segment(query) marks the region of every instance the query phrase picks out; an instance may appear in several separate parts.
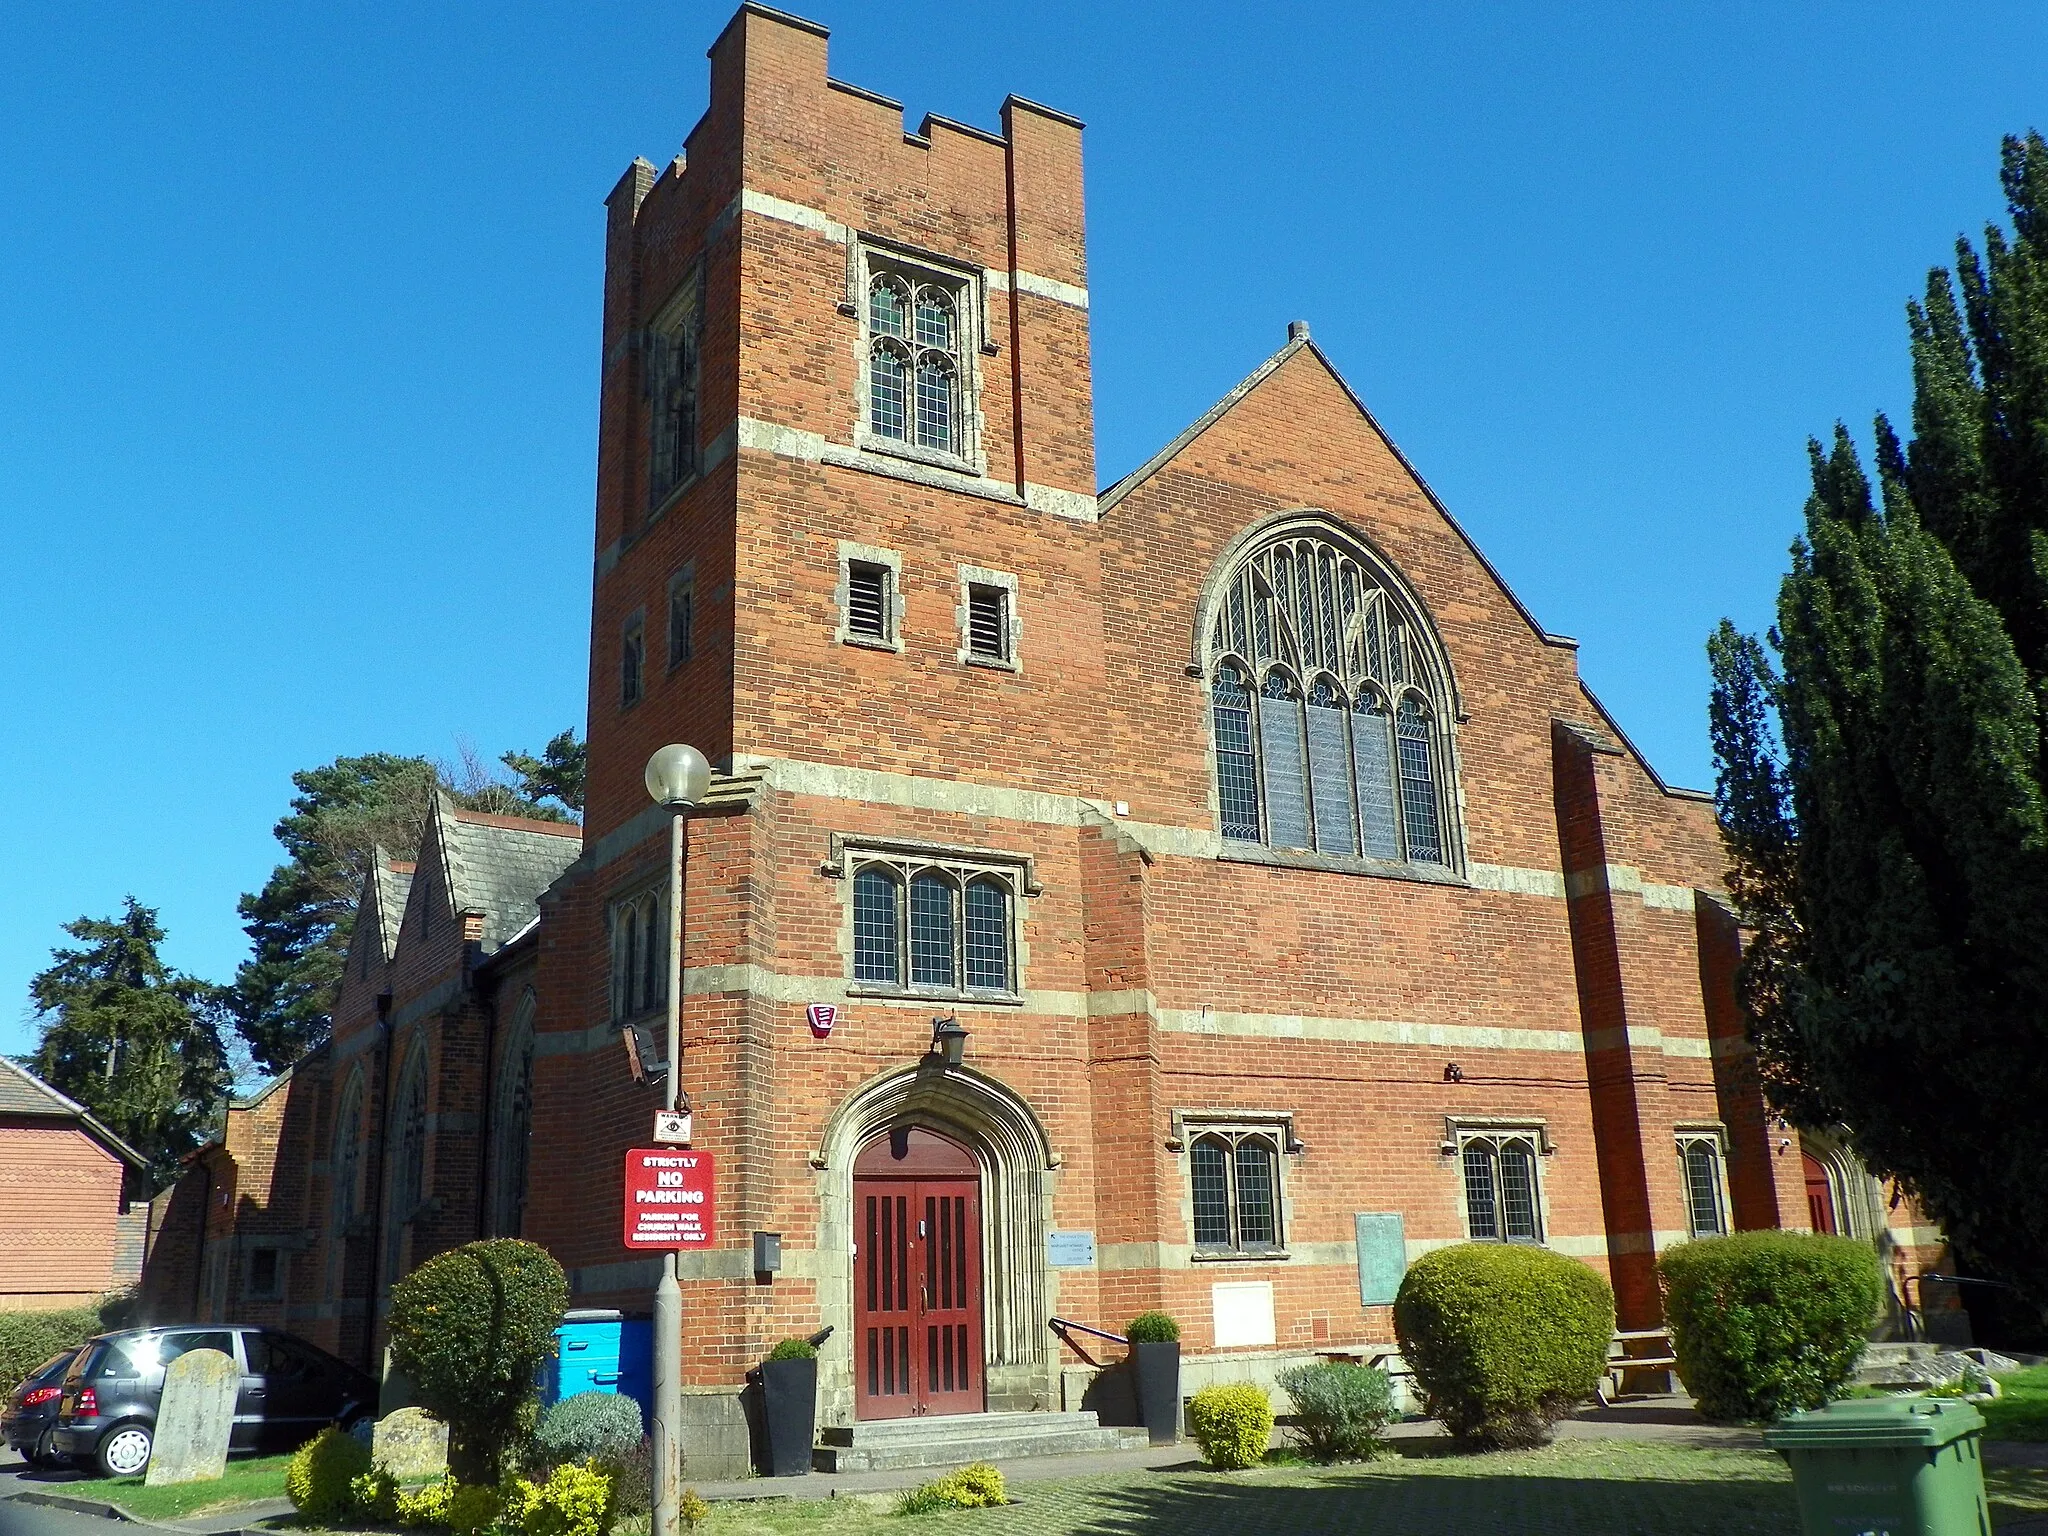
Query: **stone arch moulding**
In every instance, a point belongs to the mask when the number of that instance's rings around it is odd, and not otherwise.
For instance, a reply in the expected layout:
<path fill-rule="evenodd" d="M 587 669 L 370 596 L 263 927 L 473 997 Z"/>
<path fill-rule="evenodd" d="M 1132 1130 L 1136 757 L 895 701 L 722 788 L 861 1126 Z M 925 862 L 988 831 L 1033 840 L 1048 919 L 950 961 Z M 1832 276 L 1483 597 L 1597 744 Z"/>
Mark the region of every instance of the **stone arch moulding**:
<path fill-rule="evenodd" d="M 1047 1325 L 1055 1299 L 1043 1256 L 1059 1162 L 1038 1116 L 1020 1095 L 994 1078 L 966 1068 L 944 1068 L 927 1061 L 884 1074 L 857 1088 L 832 1116 L 813 1160 L 820 1206 L 818 1290 L 821 1320 L 836 1331 L 820 1358 L 820 1422 L 840 1426 L 854 1419 L 852 1254 L 853 1234 L 853 1163 L 864 1146 L 893 1127 L 918 1125 L 956 1140 L 975 1156 L 981 1175 L 986 1383 L 990 1411 L 1057 1407 L 1057 1374 Z"/>
<path fill-rule="evenodd" d="M 1290 533 L 1317 534 L 1355 546 L 1350 552 L 1384 589 L 1396 597 L 1428 638 L 1429 664 L 1440 676 L 1432 679 L 1456 723 L 1464 723 L 1466 714 L 1455 674 L 1450 666 L 1448 650 L 1433 614 L 1393 560 L 1374 541 L 1346 520 L 1320 508 L 1294 507 L 1256 519 L 1234 536 L 1215 558 L 1202 584 L 1190 637 L 1187 671 L 1190 676 L 1205 676 L 1212 659 L 1209 644 L 1218 606 L 1227 594 L 1229 581 L 1247 555 L 1269 539 Z"/>

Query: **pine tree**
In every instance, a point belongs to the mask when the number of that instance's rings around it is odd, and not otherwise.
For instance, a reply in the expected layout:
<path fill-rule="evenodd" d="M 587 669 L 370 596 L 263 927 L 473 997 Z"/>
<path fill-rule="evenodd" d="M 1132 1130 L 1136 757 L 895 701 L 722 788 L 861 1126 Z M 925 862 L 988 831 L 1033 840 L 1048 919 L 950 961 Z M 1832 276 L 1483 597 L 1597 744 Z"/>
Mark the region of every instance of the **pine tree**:
<path fill-rule="evenodd" d="M 327 1039 L 362 886 L 379 846 L 395 859 L 412 860 L 418 849 L 435 793 L 444 792 L 464 808 L 548 820 L 567 820 L 582 804 L 584 749 L 570 730 L 551 740 L 540 759 L 509 751 L 502 760 L 522 777 L 517 785 L 496 777 L 465 742 L 457 764 L 383 753 L 344 758 L 292 775 L 297 794 L 274 830 L 288 860 L 276 866 L 261 890 L 241 896 L 239 910 L 253 953 L 239 968 L 230 993 L 237 1026 L 259 1067 L 278 1072 Z"/>
<path fill-rule="evenodd" d="M 1730 894 L 1755 933 L 1740 978 L 1764 1082 L 1778 1108 L 1806 1126 L 1844 1125 L 1858 1154 L 1920 1195 L 1967 1260 L 2048 1298 L 2048 1198 L 2038 1179 L 2048 1141 L 2048 845 L 2043 699 L 2048 696 L 2048 254 L 2048 144 L 2036 135 L 2005 141 L 2004 177 L 2015 237 L 1989 230 L 1984 261 L 1959 241 L 1957 276 L 1934 270 L 1923 302 L 1908 306 L 1915 386 L 1914 440 L 1903 448 L 1882 416 L 1876 422 L 1877 497 L 1843 428 L 1828 451 L 1812 444 L 1813 491 L 1778 606 L 1779 677 L 1758 644 L 1724 624 L 1711 642 L 1719 810 L 1731 857 Z"/>
<path fill-rule="evenodd" d="M 204 1141 L 231 1080 L 218 1026 L 219 998 L 211 985 L 169 970 L 158 953 L 165 936 L 154 909 L 141 906 L 131 895 L 118 918 L 80 918 L 64 928 L 82 947 L 53 950 L 52 964 L 30 981 L 34 1013 L 41 1032 L 32 1067 L 46 1082 L 83 1105 L 150 1161 L 151 1187 L 160 1187 L 176 1176 L 178 1158 Z"/>

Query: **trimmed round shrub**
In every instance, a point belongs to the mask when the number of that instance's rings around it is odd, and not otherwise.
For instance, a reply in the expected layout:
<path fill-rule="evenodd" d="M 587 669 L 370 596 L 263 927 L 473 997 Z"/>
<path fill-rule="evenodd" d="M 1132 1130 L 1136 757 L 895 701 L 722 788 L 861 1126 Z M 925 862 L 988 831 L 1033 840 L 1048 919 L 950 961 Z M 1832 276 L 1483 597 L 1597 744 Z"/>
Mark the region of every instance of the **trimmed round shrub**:
<path fill-rule="evenodd" d="M 1295 1415 L 1290 1430 L 1304 1454 L 1320 1462 L 1371 1457 L 1380 1450 L 1379 1436 L 1394 1416 L 1391 1385 L 1384 1371 L 1343 1363 L 1302 1364 L 1279 1373 L 1278 1383 L 1294 1401 Z"/>
<path fill-rule="evenodd" d="M 1178 1323 L 1172 1316 L 1162 1311 L 1148 1310 L 1133 1318 L 1126 1328 L 1126 1338 L 1133 1344 L 1144 1342 L 1179 1342 L 1181 1335 Z"/>
<path fill-rule="evenodd" d="M 285 1490 L 297 1513 L 314 1521 L 348 1516 L 353 1510 L 352 1480 L 371 1471 L 371 1450 L 352 1436 L 330 1425 L 296 1451 L 288 1465 Z"/>
<path fill-rule="evenodd" d="M 496 1482 L 508 1452 L 522 1436 L 522 1414 L 530 1415 L 536 1375 L 555 1349 L 554 1334 L 568 1303 L 568 1287 L 561 1266 L 540 1246 L 519 1240 L 495 1239 L 467 1244 L 429 1259 L 393 1287 L 389 1327 L 393 1362 L 412 1382 L 422 1406 L 449 1425 L 451 1467 L 464 1483 Z"/>
<path fill-rule="evenodd" d="M 533 1446 L 534 1459 L 544 1467 L 591 1459 L 616 1460 L 629 1454 L 639 1445 L 644 1433 L 641 1408 L 636 1400 L 618 1393 L 594 1390 L 577 1393 L 557 1402 L 542 1413 Z"/>
<path fill-rule="evenodd" d="M 1826 1403 L 1843 1387 L 1856 1367 L 1883 1296 L 1879 1259 L 1871 1247 L 1854 1238 L 1758 1230 L 1682 1243 L 1665 1251 L 1657 1267 L 1680 1376 L 1707 1418 L 1734 1420 L 1768 1419 Z"/>
<path fill-rule="evenodd" d="M 1269 1447 L 1275 1418 L 1265 1389 L 1249 1382 L 1208 1386 L 1195 1393 L 1189 1404 L 1189 1426 L 1204 1458 L 1211 1467 L 1224 1470 L 1247 1468 L 1261 1463 Z"/>
<path fill-rule="evenodd" d="M 1574 1404 L 1592 1396 L 1604 1372 L 1615 1319 L 1613 1294 L 1605 1280 L 1583 1263 L 1540 1247 L 1472 1242 L 1430 1252 L 1407 1270 L 1394 1306 L 1394 1324 L 1405 1359 L 1423 1393 L 1426 1411 L 1463 1443 L 1480 1449 L 1538 1445 L 1548 1441 L 1553 1423 Z"/>
<path fill-rule="evenodd" d="M 770 1361 L 816 1359 L 819 1351 L 808 1339 L 791 1337 L 778 1342 L 766 1357 Z"/>

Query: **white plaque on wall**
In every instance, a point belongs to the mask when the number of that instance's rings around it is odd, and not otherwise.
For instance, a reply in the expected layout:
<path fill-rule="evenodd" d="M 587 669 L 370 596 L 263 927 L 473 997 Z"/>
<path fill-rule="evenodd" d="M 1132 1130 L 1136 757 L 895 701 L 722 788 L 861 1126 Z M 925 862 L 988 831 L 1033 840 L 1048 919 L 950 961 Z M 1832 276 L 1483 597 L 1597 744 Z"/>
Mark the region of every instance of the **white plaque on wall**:
<path fill-rule="evenodd" d="M 1212 1286 L 1215 1347 L 1271 1345 L 1276 1341 L 1272 1282 L 1256 1282 L 1219 1282 Z"/>

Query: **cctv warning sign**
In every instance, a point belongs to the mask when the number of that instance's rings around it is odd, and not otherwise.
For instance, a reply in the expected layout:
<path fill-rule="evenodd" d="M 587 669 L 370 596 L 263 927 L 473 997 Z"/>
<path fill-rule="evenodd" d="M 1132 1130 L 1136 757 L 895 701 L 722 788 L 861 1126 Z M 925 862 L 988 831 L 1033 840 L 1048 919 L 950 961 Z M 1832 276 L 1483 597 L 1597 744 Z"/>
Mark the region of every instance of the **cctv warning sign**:
<path fill-rule="evenodd" d="M 712 1154 L 678 1147 L 629 1150 L 626 1156 L 624 1184 L 624 1243 L 634 1249 L 692 1249 L 712 1246 L 715 1230 L 715 1175 Z"/>

